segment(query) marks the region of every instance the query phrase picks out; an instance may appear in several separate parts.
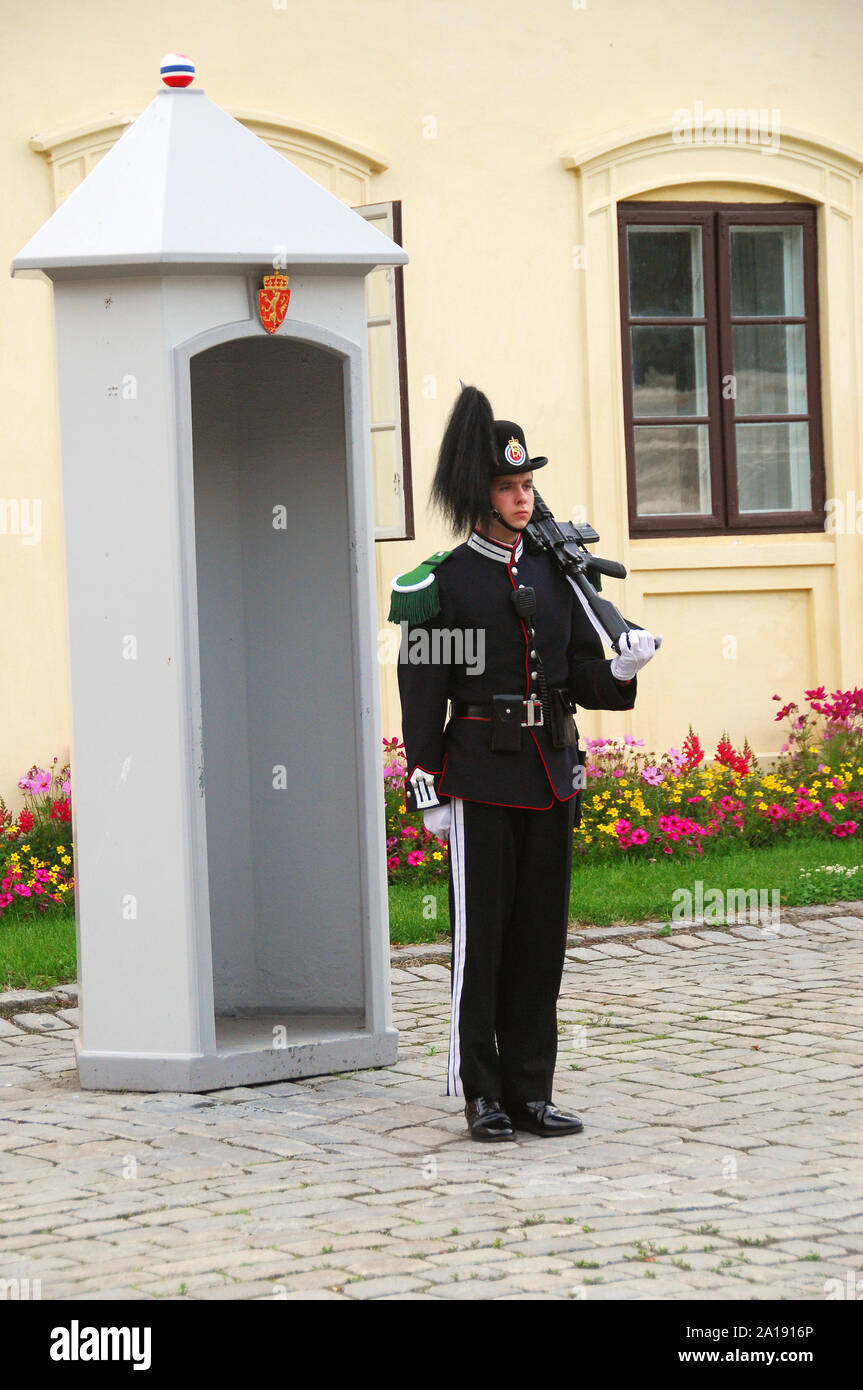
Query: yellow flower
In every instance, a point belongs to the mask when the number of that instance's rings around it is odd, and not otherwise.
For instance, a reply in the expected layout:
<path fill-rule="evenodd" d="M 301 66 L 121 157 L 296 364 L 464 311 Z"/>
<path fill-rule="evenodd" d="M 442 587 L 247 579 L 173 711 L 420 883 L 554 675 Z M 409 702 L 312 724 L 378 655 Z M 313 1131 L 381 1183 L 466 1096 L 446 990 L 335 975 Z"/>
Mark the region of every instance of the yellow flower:
<path fill-rule="evenodd" d="M 436 860 L 441 860 L 442 856 L 441 852 L 437 851 L 432 853 L 432 858 Z"/>

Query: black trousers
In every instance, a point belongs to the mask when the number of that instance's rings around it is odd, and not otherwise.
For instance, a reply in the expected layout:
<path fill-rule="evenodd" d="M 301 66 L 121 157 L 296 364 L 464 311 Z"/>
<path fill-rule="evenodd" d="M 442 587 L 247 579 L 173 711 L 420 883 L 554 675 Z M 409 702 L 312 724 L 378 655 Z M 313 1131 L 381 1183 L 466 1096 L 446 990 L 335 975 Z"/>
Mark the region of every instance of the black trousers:
<path fill-rule="evenodd" d="M 544 810 L 531 810 L 453 798 L 449 846 L 449 891 L 452 934 L 452 1012 L 446 1095 L 481 1096 L 509 1101 L 551 1100 L 557 1049 L 557 1003 L 564 962 L 572 864 L 575 797 Z"/>

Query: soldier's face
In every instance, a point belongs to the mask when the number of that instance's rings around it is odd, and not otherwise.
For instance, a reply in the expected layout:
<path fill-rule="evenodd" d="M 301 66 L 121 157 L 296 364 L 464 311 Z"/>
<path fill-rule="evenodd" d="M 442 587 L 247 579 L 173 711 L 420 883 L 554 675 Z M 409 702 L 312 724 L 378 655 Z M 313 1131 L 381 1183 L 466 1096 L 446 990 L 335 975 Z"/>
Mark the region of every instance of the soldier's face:
<path fill-rule="evenodd" d="M 492 507 L 499 511 L 507 525 L 520 530 L 530 521 L 534 506 L 533 479 L 532 471 L 518 474 L 498 475 L 493 478 L 490 489 L 490 499 Z"/>

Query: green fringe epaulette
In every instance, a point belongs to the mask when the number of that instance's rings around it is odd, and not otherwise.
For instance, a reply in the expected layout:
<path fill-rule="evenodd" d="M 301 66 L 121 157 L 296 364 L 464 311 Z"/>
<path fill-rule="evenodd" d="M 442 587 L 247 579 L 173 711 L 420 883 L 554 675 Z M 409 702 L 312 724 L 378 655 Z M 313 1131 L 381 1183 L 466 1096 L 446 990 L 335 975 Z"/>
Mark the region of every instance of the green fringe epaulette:
<path fill-rule="evenodd" d="M 399 624 L 403 621 L 419 624 L 430 619 L 439 611 L 440 603 L 435 568 L 449 557 L 452 551 L 438 551 L 413 569 L 393 579 L 391 589 L 391 603 L 387 621 Z"/>

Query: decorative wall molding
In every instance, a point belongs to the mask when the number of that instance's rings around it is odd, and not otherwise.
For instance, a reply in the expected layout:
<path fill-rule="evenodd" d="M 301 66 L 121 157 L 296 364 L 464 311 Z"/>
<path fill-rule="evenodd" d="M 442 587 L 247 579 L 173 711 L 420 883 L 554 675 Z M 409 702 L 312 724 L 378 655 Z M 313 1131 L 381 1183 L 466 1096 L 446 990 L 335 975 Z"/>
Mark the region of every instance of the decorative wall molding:
<path fill-rule="evenodd" d="M 349 206 L 358 206 L 368 202 L 371 177 L 389 167 L 380 155 L 366 147 L 322 129 L 269 112 L 246 108 L 225 107 L 229 114 Z M 55 207 L 59 206 L 141 113 L 109 113 L 85 123 L 80 123 L 33 136 L 29 141 L 30 149 L 46 157 L 52 173 Z"/>

